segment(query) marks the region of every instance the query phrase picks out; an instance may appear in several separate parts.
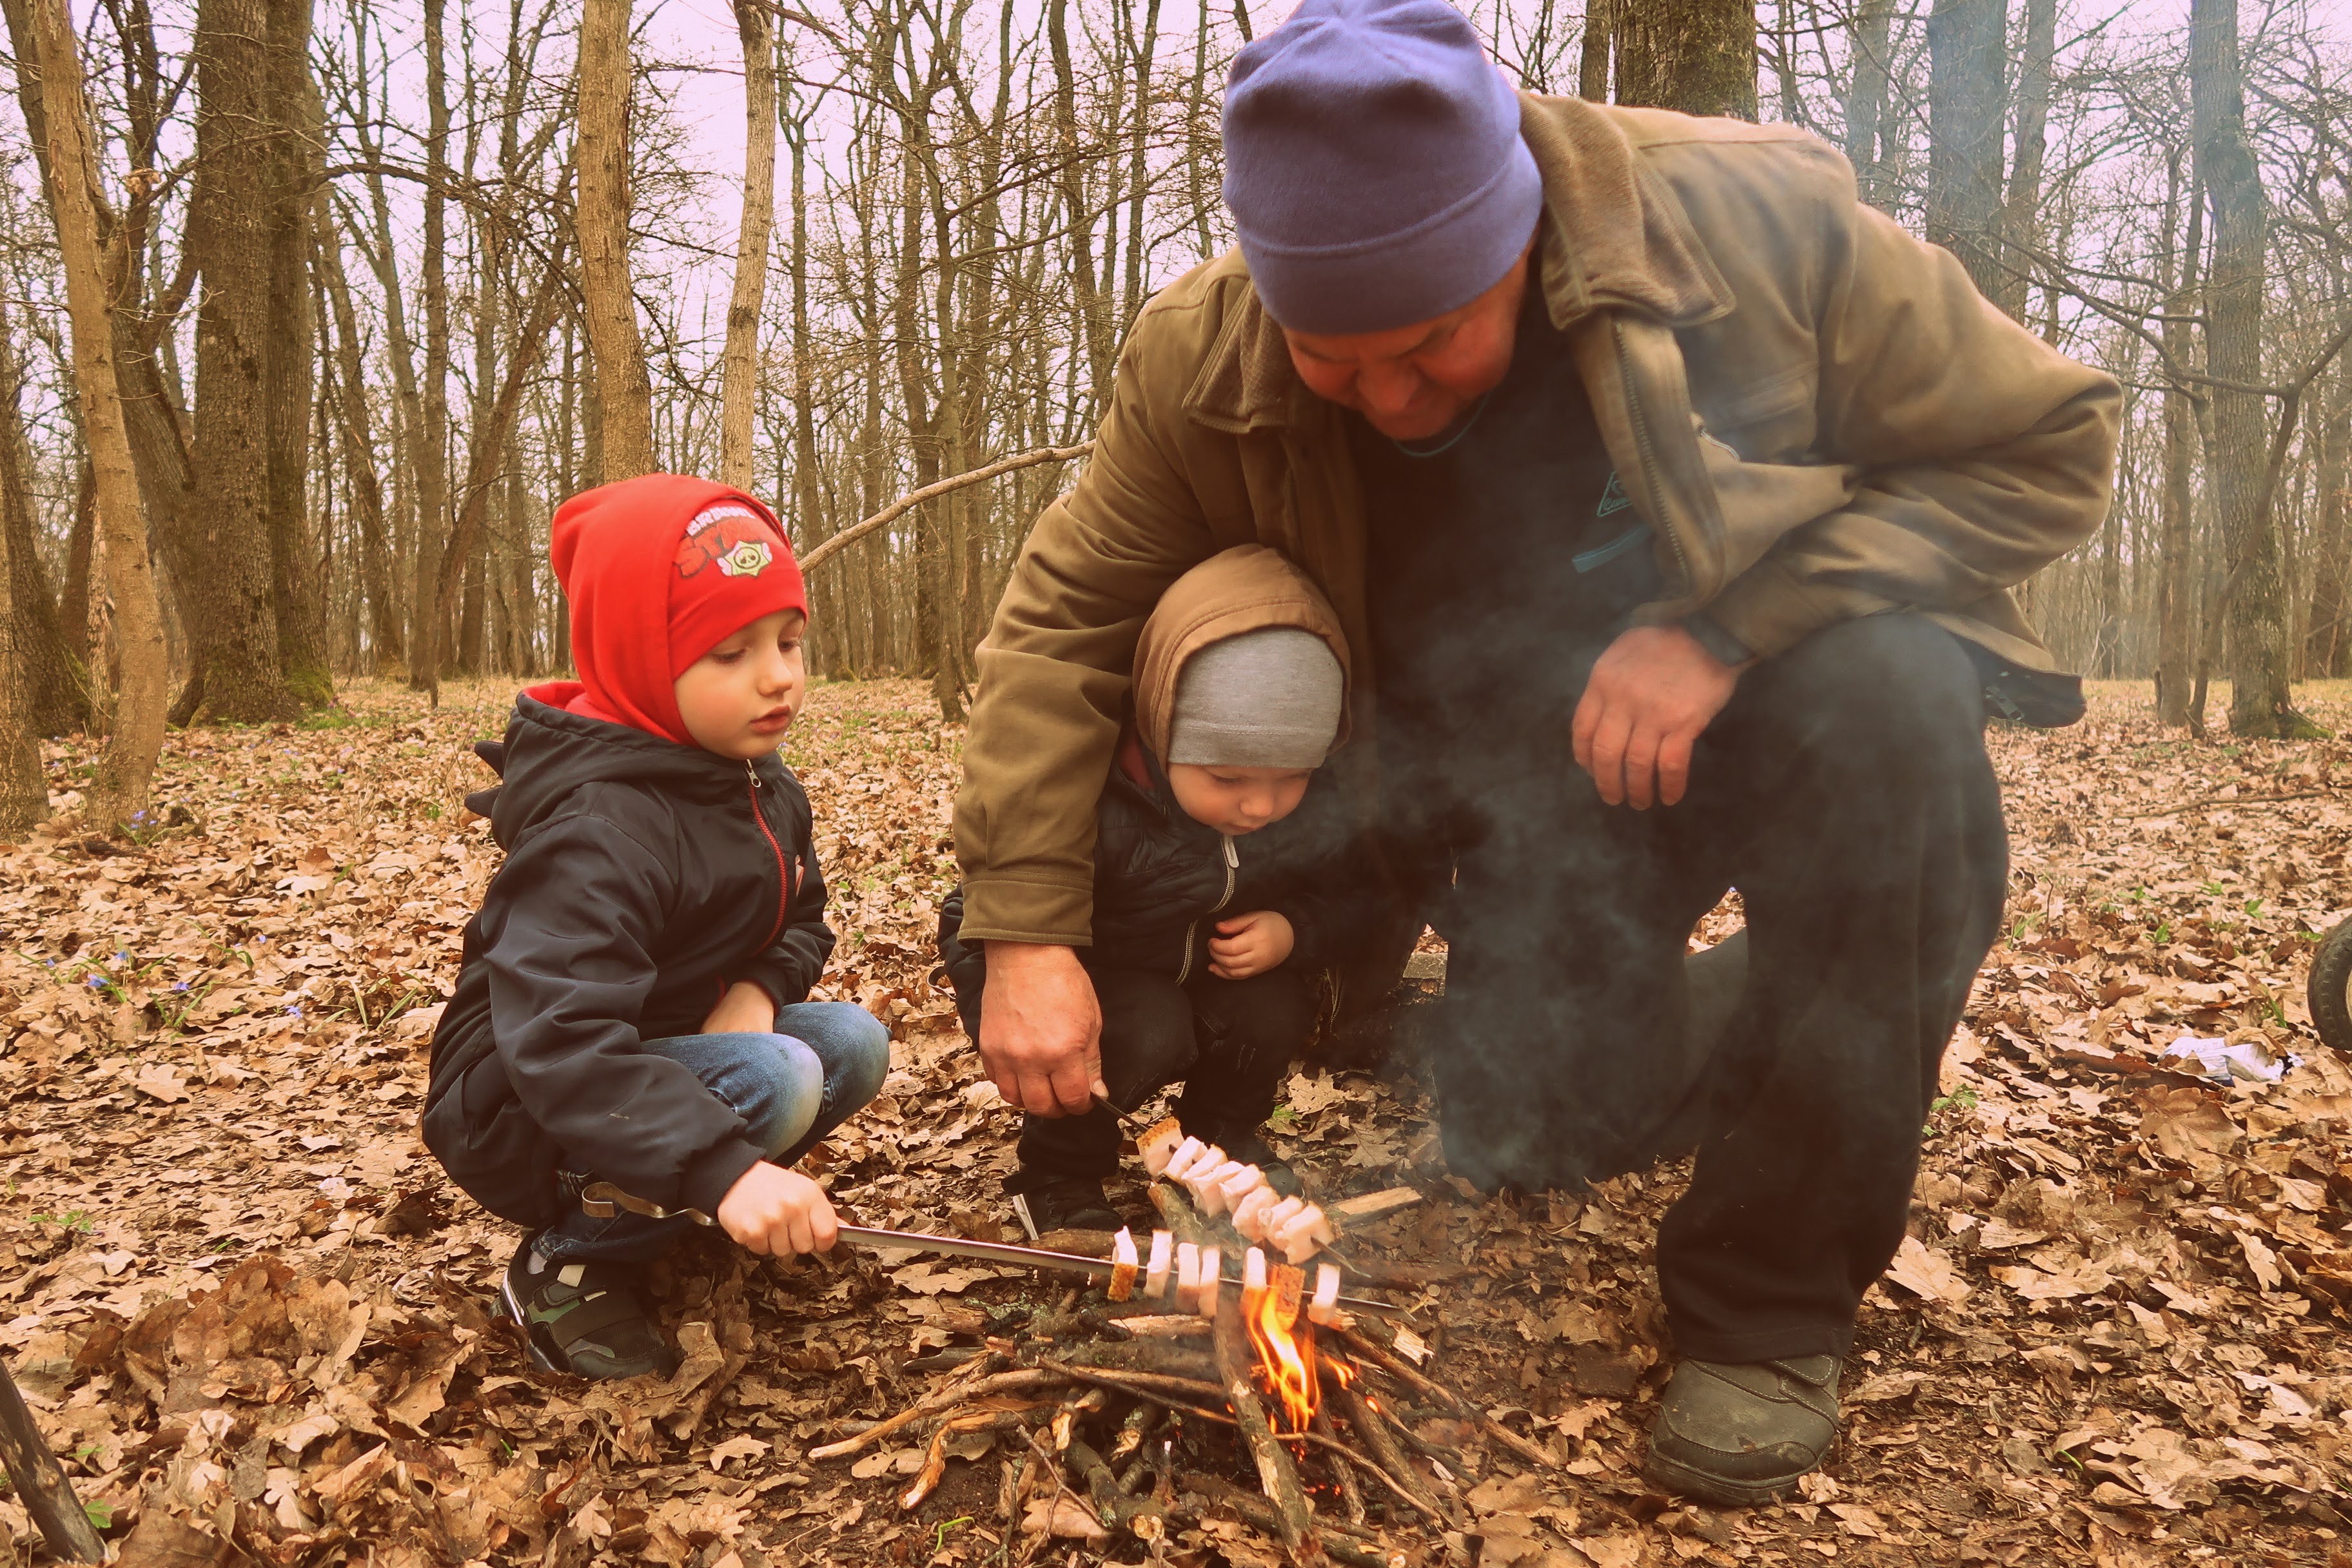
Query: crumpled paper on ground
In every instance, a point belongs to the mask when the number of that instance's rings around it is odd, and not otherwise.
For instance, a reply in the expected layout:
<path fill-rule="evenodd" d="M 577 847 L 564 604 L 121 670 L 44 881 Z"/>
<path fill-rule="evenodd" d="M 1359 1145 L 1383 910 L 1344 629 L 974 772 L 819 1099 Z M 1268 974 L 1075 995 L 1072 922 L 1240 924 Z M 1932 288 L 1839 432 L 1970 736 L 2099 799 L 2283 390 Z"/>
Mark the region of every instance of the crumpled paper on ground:
<path fill-rule="evenodd" d="M 2231 1045 L 2221 1039 L 2183 1035 L 2164 1050 L 2164 1058 L 2191 1062 L 2216 1083 L 2226 1084 L 2235 1080 L 2273 1084 L 2279 1082 L 2289 1069 L 2302 1065 L 2303 1058 L 2285 1052 L 2273 1058 L 2260 1043 L 2249 1040 Z"/>

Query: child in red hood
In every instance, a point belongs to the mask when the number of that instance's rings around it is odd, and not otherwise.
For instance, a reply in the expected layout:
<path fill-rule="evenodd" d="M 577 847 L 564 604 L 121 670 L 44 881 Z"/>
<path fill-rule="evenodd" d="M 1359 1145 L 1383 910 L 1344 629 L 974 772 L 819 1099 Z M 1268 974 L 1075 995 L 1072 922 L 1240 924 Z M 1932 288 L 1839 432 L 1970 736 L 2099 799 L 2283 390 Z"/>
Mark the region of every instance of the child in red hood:
<path fill-rule="evenodd" d="M 775 752 L 803 701 L 806 603 L 801 574 L 775 519 L 748 494 L 706 480 L 658 473 L 599 488 L 565 501 L 551 522 L 552 563 L 571 603 L 575 680 L 543 684 L 520 694 L 503 743 L 478 748 L 503 779 L 479 804 L 508 856 L 465 933 L 461 977 L 435 1037 L 424 1136 L 453 1180 L 492 1211 L 530 1228 L 504 1275 L 503 1298 L 543 1366 L 605 1378 L 669 1373 L 676 1362 L 635 1291 L 637 1267 L 672 1245 L 688 1222 L 584 1215 L 578 1189 L 599 1179 L 667 1208 L 698 1207 L 754 1252 L 827 1250 L 837 1224 L 824 1193 L 790 1163 L 874 1095 L 888 1068 L 888 1031 L 862 1007 L 805 1000 L 832 947 L 806 795 Z"/>

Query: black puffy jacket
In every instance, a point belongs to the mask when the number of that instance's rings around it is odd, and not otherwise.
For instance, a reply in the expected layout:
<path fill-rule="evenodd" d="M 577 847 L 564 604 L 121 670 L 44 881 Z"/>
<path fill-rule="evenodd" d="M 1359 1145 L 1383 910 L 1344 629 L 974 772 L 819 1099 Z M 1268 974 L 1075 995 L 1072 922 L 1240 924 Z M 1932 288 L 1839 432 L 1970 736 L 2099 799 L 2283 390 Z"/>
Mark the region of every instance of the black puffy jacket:
<path fill-rule="evenodd" d="M 1078 952 L 1087 968 L 1164 972 L 1180 983 L 1207 970 L 1207 944 L 1220 919 L 1267 909 L 1283 914 L 1293 926 L 1295 946 L 1286 963 L 1310 970 L 1339 961 L 1361 935 L 1351 913 L 1363 909 L 1380 882 L 1331 790 L 1319 775 L 1291 815 L 1248 836 L 1228 837 L 1189 817 L 1175 801 L 1163 769 L 1130 735 L 1125 738 L 1097 807 L 1091 943 Z M 941 952 L 961 993 L 977 979 L 980 955 L 959 942 L 962 900 L 961 888 L 941 907 Z"/>
<path fill-rule="evenodd" d="M 434 1037 L 423 1137 L 453 1180 L 492 1212 L 526 1226 L 547 1225 L 557 1215 L 557 1169 L 594 1173 L 656 1204 L 714 1210 L 732 1182 L 761 1156 L 740 1119 L 683 1065 L 639 1049 L 643 1040 L 692 1034 L 732 982 L 756 983 L 781 1005 L 804 999 L 832 949 L 806 794 L 776 756 L 747 763 L 563 710 L 528 693 L 519 697 L 502 747 L 479 748 L 504 780 L 482 803 L 507 858 L 465 932 L 461 976 Z M 561 701 L 567 687 L 534 689 Z"/>

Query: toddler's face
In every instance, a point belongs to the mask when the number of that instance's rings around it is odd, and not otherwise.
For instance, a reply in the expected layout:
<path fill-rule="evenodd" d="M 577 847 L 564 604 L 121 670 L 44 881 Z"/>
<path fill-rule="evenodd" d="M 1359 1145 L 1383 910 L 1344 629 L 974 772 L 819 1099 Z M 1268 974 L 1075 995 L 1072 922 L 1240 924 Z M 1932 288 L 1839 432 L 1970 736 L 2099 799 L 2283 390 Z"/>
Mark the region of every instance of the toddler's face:
<path fill-rule="evenodd" d="M 1196 821 L 1230 836 L 1244 836 L 1286 816 L 1298 805 L 1312 778 L 1312 770 L 1177 763 L 1166 768 L 1177 804 Z"/>
<path fill-rule="evenodd" d="M 722 756 L 747 761 L 776 750 L 803 702 L 805 680 L 803 650 L 805 616 L 793 609 L 763 616 L 719 642 L 677 679 L 673 689 L 686 728 L 698 746 Z"/>

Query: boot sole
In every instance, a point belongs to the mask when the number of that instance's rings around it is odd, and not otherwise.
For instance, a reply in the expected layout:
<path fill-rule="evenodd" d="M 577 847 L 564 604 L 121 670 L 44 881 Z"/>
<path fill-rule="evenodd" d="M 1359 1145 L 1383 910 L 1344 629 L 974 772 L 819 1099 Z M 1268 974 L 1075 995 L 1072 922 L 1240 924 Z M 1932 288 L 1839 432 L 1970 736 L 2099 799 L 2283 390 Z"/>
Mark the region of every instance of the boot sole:
<path fill-rule="evenodd" d="M 1779 1480 L 1765 1482 L 1742 1482 L 1717 1476 L 1653 1452 L 1646 1460 L 1643 1473 L 1650 1479 L 1679 1493 L 1724 1506 L 1756 1507 L 1777 1501 L 1794 1492 L 1801 1477 L 1818 1468 L 1818 1465 Z"/>

